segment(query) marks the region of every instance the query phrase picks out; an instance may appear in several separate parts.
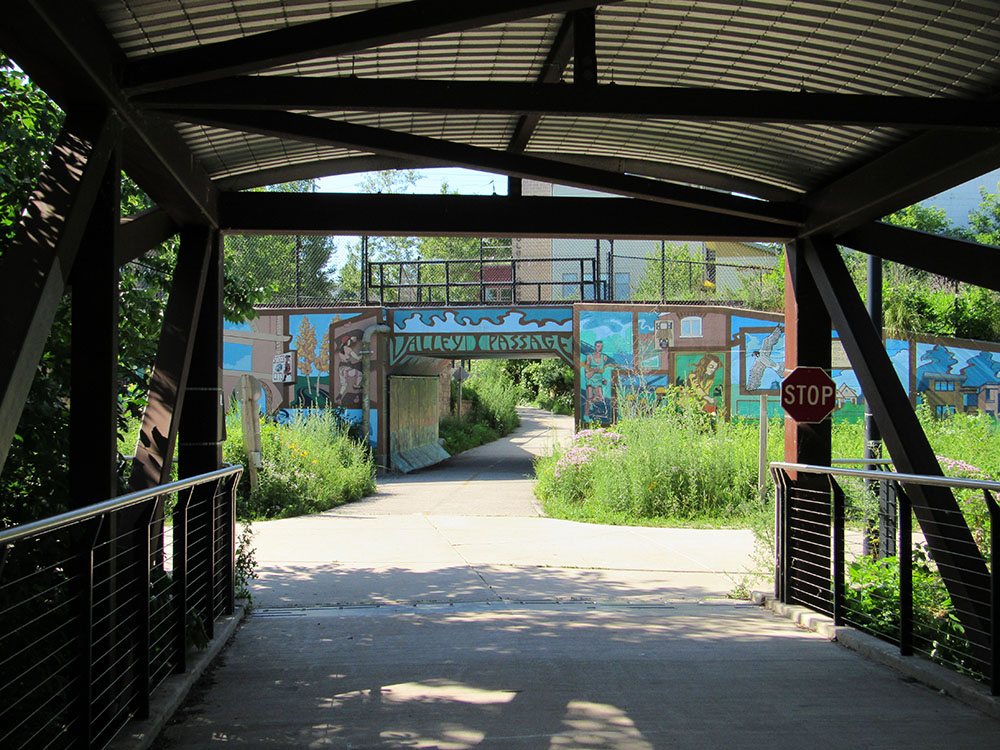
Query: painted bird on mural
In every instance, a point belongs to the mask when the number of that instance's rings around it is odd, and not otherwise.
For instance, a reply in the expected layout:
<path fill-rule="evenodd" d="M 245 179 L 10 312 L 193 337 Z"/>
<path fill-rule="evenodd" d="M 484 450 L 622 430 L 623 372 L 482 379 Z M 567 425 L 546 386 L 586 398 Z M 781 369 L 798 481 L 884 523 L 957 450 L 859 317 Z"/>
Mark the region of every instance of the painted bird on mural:
<path fill-rule="evenodd" d="M 780 378 L 779 365 L 771 359 L 771 354 L 774 347 L 780 339 L 783 332 L 783 325 L 778 325 L 762 342 L 759 350 L 751 353 L 755 360 L 750 370 L 746 386 L 747 390 L 756 390 L 760 388 L 765 372 L 771 368 Z"/>

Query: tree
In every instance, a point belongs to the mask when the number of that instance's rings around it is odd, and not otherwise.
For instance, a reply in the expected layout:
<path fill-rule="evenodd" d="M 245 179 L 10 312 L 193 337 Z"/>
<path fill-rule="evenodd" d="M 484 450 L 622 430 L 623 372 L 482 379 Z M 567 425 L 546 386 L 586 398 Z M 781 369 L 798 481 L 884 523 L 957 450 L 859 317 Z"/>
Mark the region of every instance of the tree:
<path fill-rule="evenodd" d="M 11 525 L 65 510 L 68 493 L 71 312 L 72 288 L 58 308 L 20 419 L 0 483 L 0 525 Z M 8 244 L 64 118 L 55 103 L 0 52 L 0 166 L 0 251 Z M 122 420 L 139 416 L 145 405 L 149 380 L 176 257 L 176 240 L 171 240 L 120 269 L 119 300 L 119 407 Z M 227 318 L 237 323 L 253 316 L 253 306 L 259 299 L 259 289 L 231 270 L 227 262 L 224 307 Z M 121 191 L 121 213 L 132 214 L 152 205 L 148 197 L 123 173 Z"/>
<path fill-rule="evenodd" d="M 335 248 L 332 238 L 320 235 L 229 235 L 226 240 L 226 255 L 230 273 L 235 278 L 244 279 L 251 288 L 260 290 L 260 297 L 266 302 L 294 306 L 313 306 L 334 300 L 333 275 L 330 266 Z M 257 189 L 268 192 L 315 192 L 316 180 L 303 180 Z"/>
<path fill-rule="evenodd" d="M 0 248 L 6 245 L 13 235 L 18 220 L 25 206 L 64 117 L 62 112 L 10 59 L 0 52 Z"/>

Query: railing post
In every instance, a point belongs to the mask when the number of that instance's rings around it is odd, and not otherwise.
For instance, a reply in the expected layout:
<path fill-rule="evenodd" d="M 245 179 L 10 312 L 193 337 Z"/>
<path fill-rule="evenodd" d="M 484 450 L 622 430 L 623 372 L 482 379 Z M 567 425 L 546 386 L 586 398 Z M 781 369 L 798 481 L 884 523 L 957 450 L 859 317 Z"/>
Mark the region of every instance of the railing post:
<path fill-rule="evenodd" d="M 235 608 L 236 565 L 237 543 L 236 520 L 236 494 L 239 475 L 237 474 L 227 480 L 229 487 L 227 491 L 228 499 L 226 504 L 227 510 L 225 522 L 228 528 L 228 536 L 229 548 L 227 576 L 227 589 L 224 613 L 228 615 L 234 614 Z"/>
<path fill-rule="evenodd" d="M 450 262 L 445 260 L 445 300 L 446 306 L 450 306 Z"/>
<path fill-rule="evenodd" d="M 175 673 L 182 673 L 186 671 L 187 572 L 188 566 L 187 523 L 188 508 L 193 488 L 179 494 L 174 511 L 173 536 L 173 561 L 174 565 L 173 580 L 173 599 L 175 603 L 173 630 L 173 644 L 175 655 Z"/>
<path fill-rule="evenodd" d="M 910 502 L 906 492 L 901 486 L 897 486 L 896 496 L 899 516 L 898 525 L 899 539 L 898 543 L 899 593 L 900 625 L 900 654 L 905 655 L 913 655 L 913 603 L 912 580 L 912 522 Z"/>
<path fill-rule="evenodd" d="M 150 710 L 151 672 L 150 613 L 151 567 L 150 563 L 152 555 L 151 534 L 151 525 L 161 516 L 157 511 L 161 498 L 155 498 L 150 504 L 148 512 L 143 515 L 136 527 L 135 534 L 143 534 L 138 546 L 143 558 L 143 564 L 137 568 L 136 579 L 138 584 L 136 594 L 139 625 L 139 662 L 138 666 L 139 680 L 137 716 L 144 719 L 149 717 Z"/>
<path fill-rule="evenodd" d="M 512 257 L 511 262 L 511 302 L 516 304 L 518 300 L 517 287 L 518 283 L 517 278 L 517 267 L 516 262 Z"/>
<path fill-rule="evenodd" d="M 832 555 L 833 579 L 833 616 L 835 625 L 843 625 L 844 621 L 843 614 L 845 587 L 845 562 L 844 545 L 845 541 L 844 518 L 844 493 L 838 482 L 831 475 L 830 482 L 833 496 L 832 501 L 832 542 L 833 546 Z"/>
<path fill-rule="evenodd" d="M 581 302 L 585 301 L 585 284 L 584 261 L 581 257 L 579 261 L 580 296 L 580 300 Z M 595 291 L 594 298 L 597 299 L 596 286 Z"/>
<path fill-rule="evenodd" d="M 990 563 L 991 585 L 990 636 L 990 683 L 991 695 L 996 696 L 1000 695 L 1000 573 L 997 569 L 997 550 L 1000 545 L 1000 507 L 989 490 L 984 489 L 984 497 L 990 517 Z"/>

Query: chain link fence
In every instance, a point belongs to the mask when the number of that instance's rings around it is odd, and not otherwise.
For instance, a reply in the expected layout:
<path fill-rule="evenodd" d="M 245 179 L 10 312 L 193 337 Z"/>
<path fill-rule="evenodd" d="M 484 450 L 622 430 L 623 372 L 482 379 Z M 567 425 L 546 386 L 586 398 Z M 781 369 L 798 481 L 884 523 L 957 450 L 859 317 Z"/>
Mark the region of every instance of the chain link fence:
<path fill-rule="evenodd" d="M 270 236 L 238 235 L 226 237 L 226 252 L 231 272 L 240 274 L 246 284 L 265 290 L 264 307 L 318 307 L 351 304 L 425 304 L 534 303 L 580 301 L 654 302 L 735 302 L 758 306 L 774 276 L 779 256 L 774 249 L 742 243 L 717 243 L 733 246 L 723 253 L 706 243 L 670 243 L 663 241 L 552 240 L 493 238 L 358 238 L 338 247 L 335 238 L 316 236 Z"/>

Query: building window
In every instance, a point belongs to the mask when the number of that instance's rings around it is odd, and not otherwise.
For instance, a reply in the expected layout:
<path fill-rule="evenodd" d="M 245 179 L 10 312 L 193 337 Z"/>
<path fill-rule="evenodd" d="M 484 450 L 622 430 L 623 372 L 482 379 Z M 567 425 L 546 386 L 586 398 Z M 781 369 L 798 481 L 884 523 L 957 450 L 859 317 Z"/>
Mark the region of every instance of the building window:
<path fill-rule="evenodd" d="M 616 272 L 614 275 L 615 286 L 614 288 L 615 300 L 626 300 L 630 299 L 630 274 L 626 272 L 624 273 L 620 273 Z"/>
<path fill-rule="evenodd" d="M 946 417 L 955 414 L 956 410 L 954 406 L 942 405 L 938 405 L 936 408 L 936 413 L 938 417 Z"/>
<path fill-rule="evenodd" d="M 955 383 L 952 381 L 936 381 L 934 387 L 936 391 L 955 391 Z"/>
<path fill-rule="evenodd" d="M 976 407 L 978 404 L 978 394 L 972 393 L 965 395 L 965 405 L 967 406 Z"/>
<path fill-rule="evenodd" d="M 702 337 L 702 319 L 699 317 L 688 317 L 681 320 L 681 330 L 680 337 L 685 338 Z"/>

